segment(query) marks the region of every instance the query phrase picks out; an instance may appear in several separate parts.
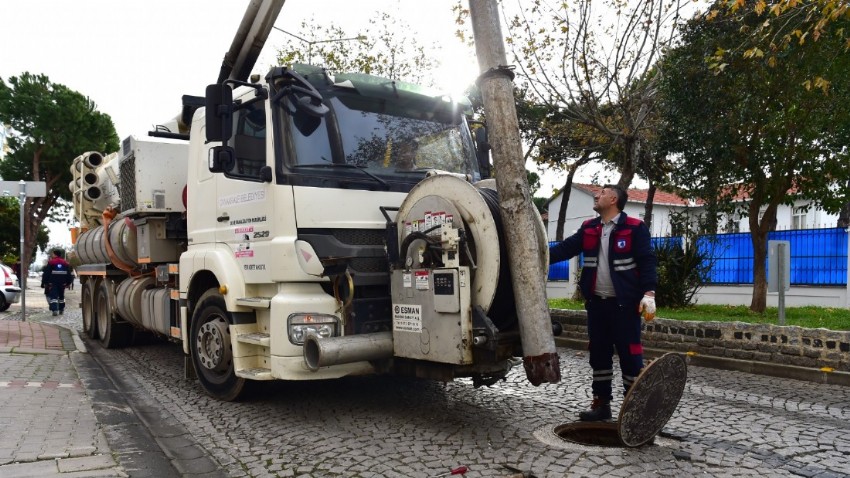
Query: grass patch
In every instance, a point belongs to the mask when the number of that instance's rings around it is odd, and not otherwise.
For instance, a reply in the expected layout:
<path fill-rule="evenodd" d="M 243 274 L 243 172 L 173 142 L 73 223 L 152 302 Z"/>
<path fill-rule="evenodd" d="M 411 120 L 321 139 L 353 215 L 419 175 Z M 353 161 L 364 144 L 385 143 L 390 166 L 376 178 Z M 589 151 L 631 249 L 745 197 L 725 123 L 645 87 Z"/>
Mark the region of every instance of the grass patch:
<path fill-rule="evenodd" d="M 746 306 L 704 305 L 695 305 L 679 309 L 659 308 L 656 316 L 667 319 L 695 321 L 742 322 L 756 324 L 778 324 L 778 308 L 770 307 L 762 314 L 755 313 Z M 785 307 L 785 325 L 809 328 L 824 328 L 832 330 L 850 330 L 850 309 L 807 306 L 805 307 Z M 584 310 L 584 302 L 570 299 L 549 299 L 549 307 L 557 309 Z"/>

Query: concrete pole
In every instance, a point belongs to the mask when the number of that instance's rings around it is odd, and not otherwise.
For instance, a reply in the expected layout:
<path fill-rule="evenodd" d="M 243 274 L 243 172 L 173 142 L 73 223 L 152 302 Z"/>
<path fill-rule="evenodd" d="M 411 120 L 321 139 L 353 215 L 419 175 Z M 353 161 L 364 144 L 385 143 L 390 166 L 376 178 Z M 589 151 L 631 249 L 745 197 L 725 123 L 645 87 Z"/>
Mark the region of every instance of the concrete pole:
<path fill-rule="evenodd" d="M 27 277 L 28 271 L 24 261 L 25 241 L 25 219 L 26 193 L 26 182 L 21 179 L 19 183 L 20 187 L 19 195 L 20 209 L 20 215 L 19 219 L 20 227 L 20 238 L 19 257 L 20 267 L 18 271 L 20 275 L 19 279 L 19 283 L 21 287 L 21 321 L 26 321 L 26 303 Z"/>
<path fill-rule="evenodd" d="M 482 95 L 495 167 L 500 206 L 505 232 L 515 294 L 523 352 L 523 362 L 528 380 L 535 386 L 545 382 L 556 383 L 560 381 L 559 357 L 556 351 L 540 262 L 541 253 L 536 238 L 533 207 L 527 182 L 513 92 L 512 75 L 506 67 L 507 63 L 496 0 L 469 0 L 470 14 L 479 67 L 482 74 L 478 82 Z"/>

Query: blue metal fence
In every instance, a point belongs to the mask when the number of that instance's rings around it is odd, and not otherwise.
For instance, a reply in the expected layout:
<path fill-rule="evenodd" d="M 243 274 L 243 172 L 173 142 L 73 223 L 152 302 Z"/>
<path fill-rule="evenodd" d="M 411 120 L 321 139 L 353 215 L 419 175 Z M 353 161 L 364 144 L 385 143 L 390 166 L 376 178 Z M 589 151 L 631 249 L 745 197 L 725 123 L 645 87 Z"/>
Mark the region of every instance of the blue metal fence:
<path fill-rule="evenodd" d="M 784 240 L 790 242 L 791 250 L 790 279 L 792 285 L 820 285 L 839 286 L 846 285 L 848 273 L 847 266 L 848 234 L 843 228 L 774 231 L 768 234 L 768 240 Z M 697 247 L 708 255 L 714 263 L 710 275 L 709 282 L 713 284 L 753 284 L 753 248 L 749 232 L 710 236 L 700 236 L 697 240 Z M 549 266 L 549 280 L 555 281 L 570 280 L 568 260 Z M 654 246 L 672 243 L 681 247 L 683 238 L 679 237 L 656 237 L 652 239 Z M 550 241 L 550 246 L 557 243 Z"/>
<path fill-rule="evenodd" d="M 790 279 L 792 285 L 847 285 L 847 245 L 848 235 L 844 228 L 829 228 L 827 229 L 813 229 L 776 231 L 768 233 L 768 240 L 784 240 L 790 242 L 791 250 Z M 753 284 L 753 248 L 749 232 L 711 236 L 700 236 L 697 242 L 699 248 L 713 258 L 714 264 L 710 276 L 710 282 L 716 284 Z"/>
<path fill-rule="evenodd" d="M 567 260 L 555 264 L 551 264 L 549 268 L 549 274 L 548 276 L 550 281 L 565 281 L 569 280 L 569 261 Z M 553 241 L 548 243 L 550 247 L 558 243 L 558 241 Z"/>

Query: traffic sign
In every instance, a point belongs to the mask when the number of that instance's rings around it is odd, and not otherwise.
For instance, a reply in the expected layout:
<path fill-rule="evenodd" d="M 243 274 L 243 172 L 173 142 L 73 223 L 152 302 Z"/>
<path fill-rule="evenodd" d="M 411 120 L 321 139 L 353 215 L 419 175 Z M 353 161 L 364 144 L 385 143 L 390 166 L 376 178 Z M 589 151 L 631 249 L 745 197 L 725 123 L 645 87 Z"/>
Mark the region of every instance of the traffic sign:
<path fill-rule="evenodd" d="M 45 197 L 47 191 L 45 182 L 41 181 L 0 181 L 0 195 L 7 196 L 17 196 L 23 191 L 27 197 Z M 20 188 L 24 186 L 23 190 Z"/>

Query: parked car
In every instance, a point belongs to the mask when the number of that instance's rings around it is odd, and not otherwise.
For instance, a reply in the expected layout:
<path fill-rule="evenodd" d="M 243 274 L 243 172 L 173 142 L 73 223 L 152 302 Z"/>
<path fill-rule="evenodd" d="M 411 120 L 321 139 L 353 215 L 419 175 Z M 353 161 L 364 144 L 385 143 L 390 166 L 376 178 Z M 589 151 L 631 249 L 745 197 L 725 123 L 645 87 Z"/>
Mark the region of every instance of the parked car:
<path fill-rule="evenodd" d="M 3 270 L 0 274 L 0 311 L 6 311 L 14 303 L 19 303 L 22 291 L 17 276 L 14 272 L 11 267 L 0 263 L 0 270 Z"/>

